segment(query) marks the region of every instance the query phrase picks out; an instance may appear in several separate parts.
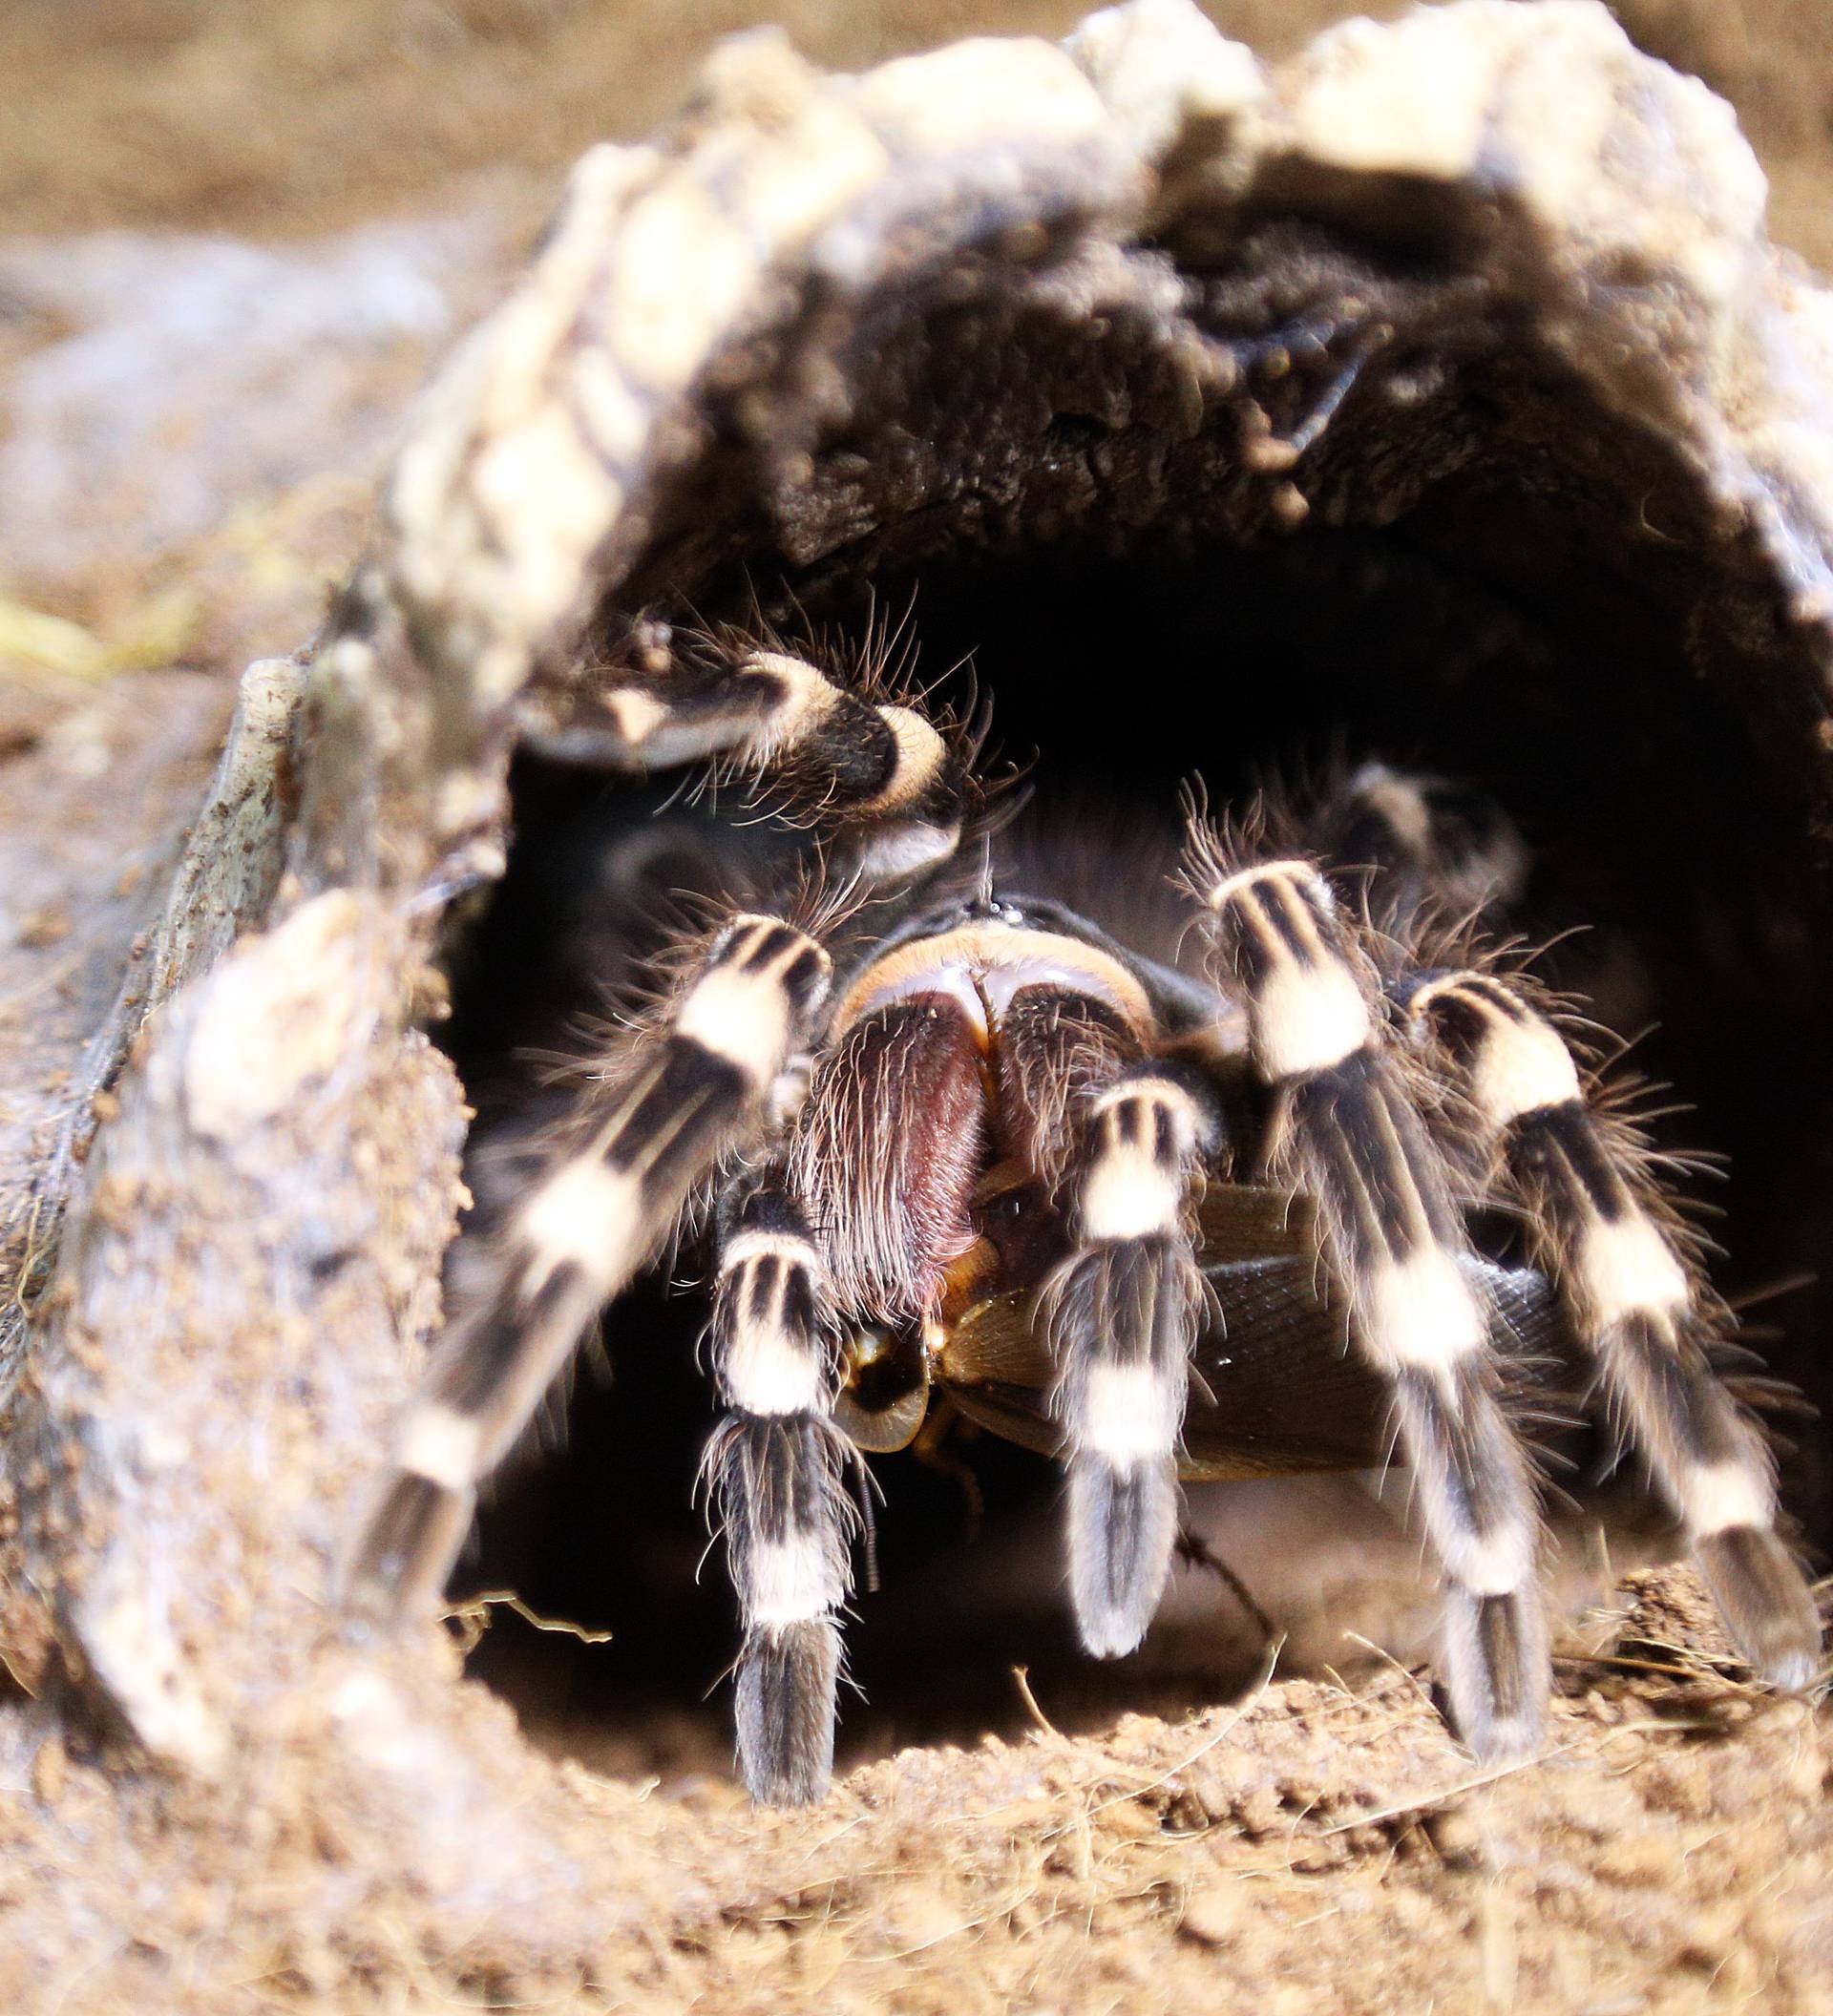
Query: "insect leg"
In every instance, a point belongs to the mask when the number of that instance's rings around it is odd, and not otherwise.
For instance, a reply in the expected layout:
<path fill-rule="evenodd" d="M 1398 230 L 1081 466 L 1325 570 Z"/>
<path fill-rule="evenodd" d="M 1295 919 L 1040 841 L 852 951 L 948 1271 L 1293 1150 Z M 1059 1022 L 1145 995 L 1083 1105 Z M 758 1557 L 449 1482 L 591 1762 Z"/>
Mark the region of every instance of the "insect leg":
<path fill-rule="evenodd" d="M 737 1748 L 743 1776 L 755 1798 L 776 1804 L 810 1804 L 825 1795 L 831 1774 L 841 1645 L 837 1614 L 851 1588 L 850 1544 L 857 1513 L 844 1483 L 852 1450 L 834 1419 L 836 1330 L 826 1267 L 802 1215 L 774 1167 L 761 1181 L 750 1177 L 728 1205 L 712 1330 L 715 1373 L 727 1412 L 708 1441 L 704 1471 L 719 1508 L 728 1565 L 744 1619 L 744 1638 L 736 1668 Z"/>
<path fill-rule="evenodd" d="M 1763 1442 L 1712 1370 L 1704 1344 L 1714 1328 L 1731 1322 L 1690 1266 L 1672 1213 L 1629 1138 L 1595 1114 L 1571 1053 L 1554 1024 L 1519 988 L 1482 971 L 1432 976 L 1411 993 L 1408 1013 L 1470 1100 L 1511 1190 L 1526 1209 L 1537 1260 L 1558 1283 L 1619 1419 L 1685 1525 L 1692 1550 L 1741 1650 L 1763 1677 L 1784 1688 L 1804 1688 L 1817 1676 L 1821 1651 L 1820 1621 L 1808 1585 L 1775 1531 L 1776 1501 L 1771 1465 Z"/>
<path fill-rule="evenodd" d="M 1323 878 L 1303 860 L 1230 870 L 1203 846 L 1196 856 L 1213 920 L 1213 941 L 1226 986 L 1248 1004 L 1252 1061 L 1277 1100 L 1268 1157 L 1275 1172 L 1317 1200 L 1323 1256 L 1344 1290 L 1353 1344 L 1387 1380 L 1424 1523 L 1446 1578 L 1443 1679 L 1460 1732 L 1478 1754 L 1494 1756 L 1532 1747 L 1542 1728 L 1549 1671 L 1535 1574 L 1539 1516 L 1526 1452 L 1499 1404 L 1485 1304 L 1464 1265 L 1469 1247 L 1444 1163 L 1382 1040 L 1380 999 L 1353 952 Z"/>
<path fill-rule="evenodd" d="M 402 1425 L 394 1464 L 357 1547 L 345 1583 L 348 1606 L 378 1620 L 394 1619 L 436 1601 L 471 1520 L 476 1484 L 505 1457 L 600 1308 L 628 1283 L 664 1241 L 690 1189 L 762 1114 L 768 1099 L 828 990 L 828 955 L 802 932 L 771 916 L 741 916 L 721 934 L 662 1029 L 643 1043 L 583 1145 L 554 1160 L 513 1214 L 490 1292 L 448 1330 Z"/>
<path fill-rule="evenodd" d="M 1338 888 L 1363 901 L 1379 925 L 1399 936 L 1410 935 L 1423 917 L 1462 918 L 1504 914 L 1522 892 L 1528 867 L 1528 851 L 1518 832 L 1499 808 L 1482 794 L 1443 777 L 1401 771 L 1371 760 L 1343 778 L 1306 822 L 1298 849 L 1322 858 Z"/>

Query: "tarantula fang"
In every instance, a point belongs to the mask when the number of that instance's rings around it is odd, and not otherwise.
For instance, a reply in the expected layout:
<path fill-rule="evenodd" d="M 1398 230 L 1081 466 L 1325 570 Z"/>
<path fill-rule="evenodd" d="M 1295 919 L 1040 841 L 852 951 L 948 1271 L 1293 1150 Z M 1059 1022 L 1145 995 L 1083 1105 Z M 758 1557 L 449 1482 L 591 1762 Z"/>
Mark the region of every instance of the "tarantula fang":
<path fill-rule="evenodd" d="M 1479 903 L 1509 872 L 1496 830 L 1451 814 L 1439 788 L 1370 766 L 1309 823 L 1222 830 L 1192 817 L 1182 876 L 1207 949 L 1201 972 L 1147 956 L 1061 903 L 987 871 L 963 886 L 954 863 L 984 799 L 971 764 L 921 709 L 853 691 L 798 657 L 726 638 L 612 682 L 603 707 L 621 759 L 637 771 L 699 764 L 763 795 L 852 897 L 814 915 L 739 914 L 716 935 L 664 1011 L 616 1047 L 502 1235 L 488 1292 L 462 1310 L 440 1344 L 348 1568 L 348 1602 L 372 1621 L 422 1615 L 444 1586 L 475 1500 L 595 1316 L 658 1254 L 694 1198 L 720 1189 L 711 1360 L 725 1412 L 705 1457 L 744 1621 L 736 1681 L 739 1763 L 755 1796 L 783 1803 L 819 1798 L 829 1780 L 855 1510 L 847 1478 L 859 1449 L 908 1441 L 935 1382 L 1001 1432 L 1062 1457 L 1070 1599 L 1085 1647 L 1101 1657 L 1131 1651 L 1151 1622 L 1174 1555 L 1181 1478 L 1380 1460 L 1391 1434 L 1444 1585 L 1440 1672 L 1457 1729 L 1481 1756 L 1520 1754 L 1539 1741 L 1549 1689 L 1538 1479 L 1506 1400 L 1546 1337 L 1583 1371 L 1680 1524 L 1745 1657 L 1771 1683 L 1799 1689 L 1817 1674 L 1821 1628 L 1809 1589 L 1780 1536 L 1768 1448 L 1712 1367 L 1729 1320 L 1633 1135 L 1608 1114 L 1533 985 L 1434 924 L 1435 906 Z M 1290 1352 L 1288 1387 L 1336 1397 L 1347 1419 L 1307 1427 L 1290 1399 L 1265 1437 L 1235 1421 L 1217 1326 Z M 1472 1224 L 1487 1203 L 1521 1213 L 1533 1266 L 1509 1268 L 1479 1250 Z"/>

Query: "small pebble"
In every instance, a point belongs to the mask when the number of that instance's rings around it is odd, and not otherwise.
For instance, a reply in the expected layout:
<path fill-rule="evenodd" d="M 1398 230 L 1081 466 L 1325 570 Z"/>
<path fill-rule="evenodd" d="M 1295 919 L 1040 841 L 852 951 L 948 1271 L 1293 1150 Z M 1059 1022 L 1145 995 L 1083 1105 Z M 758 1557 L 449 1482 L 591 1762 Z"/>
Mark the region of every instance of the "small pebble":
<path fill-rule="evenodd" d="M 1203 1883 L 1190 1893 L 1179 1925 L 1181 1935 L 1210 1948 L 1224 1945 L 1236 1935 L 1245 1913 L 1239 1881 L 1216 1880 Z"/>

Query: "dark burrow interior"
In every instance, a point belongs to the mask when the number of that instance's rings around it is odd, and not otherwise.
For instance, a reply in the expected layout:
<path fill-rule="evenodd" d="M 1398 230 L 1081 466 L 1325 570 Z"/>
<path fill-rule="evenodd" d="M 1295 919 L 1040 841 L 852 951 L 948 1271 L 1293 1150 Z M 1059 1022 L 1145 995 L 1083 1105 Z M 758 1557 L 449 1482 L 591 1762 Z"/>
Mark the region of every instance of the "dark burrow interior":
<path fill-rule="evenodd" d="M 1338 754 L 1380 756 L 1482 786 L 1521 828 L 1534 863 L 1517 926 L 1552 943 L 1541 969 L 1633 1045 L 1629 1064 L 1674 1088 L 1684 1108 L 1653 1121 L 1658 1142 L 1724 1157 L 1727 1180 L 1692 1179 L 1726 1253 L 1717 1274 L 1777 1371 L 1825 1400 L 1823 1333 L 1833 1277 L 1833 1073 L 1822 1036 L 1830 935 L 1811 707 L 1790 684 L 1780 606 L 1649 530 L 1612 544 L 1565 499 L 1473 468 L 1381 531 L 1321 528 L 1160 558 L 1069 542 L 746 577 L 746 593 L 855 640 L 883 613 L 911 610 L 920 673 L 959 694 L 968 674 L 993 698 L 998 749 L 1028 760 L 1039 805 L 1111 806 L 1122 824 L 1174 822 L 1178 785 L 1199 774 L 1219 805 Z M 610 1313 L 601 1366 L 580 1370 L 546 1455 L 516 1465 L 494 1488 L 454 1595 L 513 1589 L 534 1613 L 612 1635 L 603 1643 L 537 1628 L 499 1606 L 474 1667 L 514 1700 L 535 1734 L 608 1768 L 664 1776 L 727 1770 L 732 1606 L 691 1487 L 713 1403 L 694 1348 L 706 1307 L 701 1255 L 691 1248 Z M 876 1586 L 855 1596 L 840 1761 L 1027 1725 L 1016 1667 L 1053 1720 L 1071 1728 L 1219 1698 L 1242 1680 L 1238 1662 L 1093 1665 L 1073 1646 L 1052 1541 L 1056 1479 L 1047 1461 L 986 1437 L 961 1434 L 932 1461 L 909 1453 L 876 1460 Z M 628 959 L 633 931 L 613 883 L 631 832 L 683 815 L 672 792 L 524 755 L 515 770 L 516 834 L 508 877 L 456 950 L 450 1045 L 480 1111 L 480 1144 L 553 1108 L 535 1053 L 579 1052 L 578 1026 Z M 1817 1421 L 1796 1430 L 1788 1494 L 1812 1537 L 1827 1538 L 1827 1438 Z"/>

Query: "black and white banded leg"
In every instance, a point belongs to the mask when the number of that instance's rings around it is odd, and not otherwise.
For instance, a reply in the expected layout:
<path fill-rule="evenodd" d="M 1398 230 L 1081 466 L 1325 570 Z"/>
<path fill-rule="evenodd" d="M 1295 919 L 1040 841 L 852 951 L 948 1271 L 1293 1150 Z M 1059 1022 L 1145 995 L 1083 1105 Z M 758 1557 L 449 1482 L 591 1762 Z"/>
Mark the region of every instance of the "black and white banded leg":
<path fill-rule="evenodd" d="M 347 1604 L 373 1620 L 394 1620 L 435 1604 L 469 1526 L 477 1485 L 507 1455 L 600 1309 L 627 1285 L 665 1238 L 689 1192 L 731 1147 L 761 1124 L 776 1085 L 806 1039 L 830 985 L 829 956 L 801 931 L 774 917 L 746 915 L 729 924 L 677 1000 L 666 1025 L 638 1045 L 630 1067 L 610 1090 L 610 1111 L 573 1150 L 558 1157 L 525 1196 L 506 1229 L 492 1289 L 446 1333 L 402 1425 L 392 1468 L 347 1572 Z"/>
<path fill-rule="evenodd" d="M 737 1750 L 742 1775 L 756 1800 L 784 1805 L 811 1803 L 826 1794 L 832 1768 L 841 1643 L 837 1618 L 851 1587 L 850 1548 L 857 1513 L 846 1486 L 852 1448 L 832 1417 L 837 1384 L 836 1328 L 825 1265 L 800 1212 L 773 1168 L 762 1179 L 745 1179 L 722 1244 L 712 1335 L 715 1375 L 727 1411 L 707 1444 L 704 1474 L 717 1507 L 745 1632 L 735 1670 Z"/>
<path fill-rule="evenodd" d="M 817 824 L 850 845 L 851 867 L 868 881 L 894 880 L 946 858 L 958 846 L 970 794 L 968 771 L 941 731 L 916 707 L 868 701 L 795 656 L 753 648 L 730 653 L 714 646 L 659 674 L 631 674 L 600 696 L 604 717 L 624 761 L 646 771 L 712 760 L 721 771 L 768 788 L 777 808 L 794 824 Z"/>
<path fill-rule="evenodd" d="M 1206 1293 L 1194 1252 L 1190 1208 L 1205 1160 L 1217 1146 L 1217 1123 L 1211 1109 L 1178 1080 L 1141 1064 L 1090 1097 L 1081 1116 L 1079 1151 L 1070 1181 L 1070 1228 L 1075 1250 L 1046 1282 L 1040 1307 L 1056 1367 L 1050 1405 L 1067 1444 L 1067 1535 L 1071 1594 L 1083 1644 L 1096 1656 L 1120 1657 L 1138 1647 L 1156 1610 L 1169 1569 L 1178 1525 L 1177 1459 L 1188 1392 L 1190 1354 L 1202 1326 Z"/>
<path fill-rule="evenodd" d="M 1535 1745 L 1543 1726 L 1549 1673 L 1535 1570 L 1540 1519 L 1527 1454 L 1498 1400 L 1487 1309 L 1466 1263 L 1472 1256 L 1447 1169 L 1383 1040 L 1384 1012 L 1372 977 L 1352 949 L 1327 885 L 1313 865 L 1296 859 L 1235 869 L 1212 844 L 1200 844 L 1195 864 L 1213 920 L 1212 938 L 1223 990 L 1247 1003 L 1252 1063 L 1276 1101 L 1269 1147 L 1271 1173 L 1316 1199 L 1324 1259 L 1344 1291 L 1353 1345 L 1387 1381 L 1424 1526 L 1446 1581 L 1442 1676 L 1459 1732 L 1480 1756 L 1515 1754 Z"/>
<path fill-rule="evenodd" d="M 1469 1098 L 1506 1183 L 1525 1208 L 1537 1262 L 1557 1281 L 1621 1426 L 1685 1525 L 1692 1551 L 1741 1650 L 1763 1678 L 1787 1689 L 1805 1688 L 1819 1672 L 1822 1632 L 1810 1588 L 1775 1530 L 1777 1506 L 1771 1464 L 1762 1438 L 1712 1371 L 1705 1344 L 1730 1315 L 1714 1304 L 1674 1236 L 1671 1213 L 1630 1143 L 1595 1114 L 1573 1056 L 1553 1022 L 1518 988 L 1482 971 L 1431 976 L 1409 995 L 1409 1014 Z"/>

